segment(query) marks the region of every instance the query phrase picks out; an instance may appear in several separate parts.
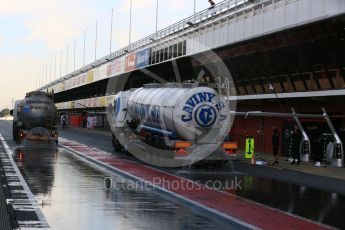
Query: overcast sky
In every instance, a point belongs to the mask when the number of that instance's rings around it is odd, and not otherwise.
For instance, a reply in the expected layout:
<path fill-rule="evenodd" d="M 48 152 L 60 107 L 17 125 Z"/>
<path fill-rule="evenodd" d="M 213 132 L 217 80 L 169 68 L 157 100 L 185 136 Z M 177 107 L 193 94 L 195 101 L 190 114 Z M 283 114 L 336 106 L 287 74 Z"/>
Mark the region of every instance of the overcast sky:
<path fill-rule="evenodd" d="M 48 78 L 54 78 L 60 76 L 60 59 L 62 50 L 62 75 L 74 70 L 74 39 L 76 42 L 76 68 L 81 67 L 83 60 L 83 35 L 86 30 L 86 64 L 94 61 L 95 47 L 95 25 L 98 20 L 98 38 L 97 59 L 109 54 L 110 23 L 111 9 L 114 9 L 113 39 L 112 46 L 114 51 L 128 44 L 129 10 L 129 0 L 1 0 L 0 9 L 0 69 L 1 73 L 0 96 L 0 108 L 9 107 L 12 99 L 22 99 L 26 92 L 34 90 L 37 85 L 37 76 L 44 74 L 48 65 Z M 155 31 L 155 10 L 156 0 L 133 0 L 132 42 L 151 34 Z M 159 12 L 158 29 L 163 28 L 193 14 L 194 6 L 194 0 L 159 0 Z M 208 7 L 208 0 L 196 0 L 197 12 Z M 65 63 L 68 56 L 68 64 Z M 55 70 L 55 58 L 57 65 Z"/>

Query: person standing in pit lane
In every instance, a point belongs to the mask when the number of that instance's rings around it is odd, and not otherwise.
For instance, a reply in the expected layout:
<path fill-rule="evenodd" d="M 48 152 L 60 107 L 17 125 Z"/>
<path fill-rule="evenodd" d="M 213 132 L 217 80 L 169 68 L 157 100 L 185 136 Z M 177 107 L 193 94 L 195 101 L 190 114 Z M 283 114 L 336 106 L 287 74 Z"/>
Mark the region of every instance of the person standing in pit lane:
<path fill-rule="evenodd" d="M 62 115 L 61 119 L 62 125 L 63 130 L 66 129 L 67 125 L 67 119 L 66 115 Z"/>
<path fill-rule="evenodd" d="M 293 160 L 291 164 L 295 164 L 296 161 L 298 162 L 296 164 L 299 165 L 300 163 L 300 145 L 302 138 L 301 133 L 297 125 L 296 126 L 295 124 L 294 129 L 291 134 L 292 148 L 292 152 Z"/>
<path fill-rule="evenodd" d="M 280 135 L 276 125 L 273 125 L 272 127 L 273 131 L 272 136 L 272 148 L 273 154 L 275 158 L 275 160 L 272 165 L 279 165 L 278 158 L 278 152 L 280 139 Z"/>

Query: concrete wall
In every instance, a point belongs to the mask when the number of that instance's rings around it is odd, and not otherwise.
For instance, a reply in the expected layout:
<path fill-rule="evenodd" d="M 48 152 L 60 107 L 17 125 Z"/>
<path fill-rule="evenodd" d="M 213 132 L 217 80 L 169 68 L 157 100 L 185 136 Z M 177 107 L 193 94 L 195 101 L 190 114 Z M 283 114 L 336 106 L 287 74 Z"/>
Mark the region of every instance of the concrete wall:
<path fill-rule="evenodd" d="M 315 21 L 331 17 L 336 15 L 345 13 L 345 0 L 271 0 L 269 1 L 263 1 L 255 7 L 251 7 L 247 9 L 231 15 L 221 20 L 213 22 L 208 26 L 196 30 L 194 34 L 190 34 L 187 41 L 187 55 L 189 55 L 209 49 L 250 39 L 256 37 L 305 24 Z"/>

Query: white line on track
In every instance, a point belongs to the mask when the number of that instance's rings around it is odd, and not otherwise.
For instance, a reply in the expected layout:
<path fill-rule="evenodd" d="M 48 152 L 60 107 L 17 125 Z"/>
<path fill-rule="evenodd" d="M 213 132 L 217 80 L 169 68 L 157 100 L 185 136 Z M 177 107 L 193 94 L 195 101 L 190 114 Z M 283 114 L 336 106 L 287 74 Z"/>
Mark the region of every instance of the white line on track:
<path fill-rule="evenodd" d="M 0 140 L 3 146 L 12 166 L 14 170 L 16 175 L 20 181 L 21 186 L 22 185 L 25 192 L 28 197 L 28 200 L 31 205 L 35 210 L 35 212 L 39 220 L 40 224 L 43 227 L 37 228 L 38 227 L 33 228 L 25 227 L 25 229 L 31 229 L 29 230 L 38 229 L 42 230 L 45 229 L 50 229 L 49 225 L 39 205 L 37 200 L 34 196 L 16 164 L 13 159 L 13 153 L 12 151 L 3 137 L 1 133 L 0 134 Z"/>

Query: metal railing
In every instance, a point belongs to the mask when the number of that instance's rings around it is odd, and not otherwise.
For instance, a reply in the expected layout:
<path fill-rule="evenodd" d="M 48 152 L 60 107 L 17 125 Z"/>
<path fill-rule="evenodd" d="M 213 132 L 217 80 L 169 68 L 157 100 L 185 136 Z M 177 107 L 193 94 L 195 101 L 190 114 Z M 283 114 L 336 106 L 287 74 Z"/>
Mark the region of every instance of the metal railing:
<path fill-rule="evenodd" d="M 215 5 L 213 8 L 208 8 L 195 14 L 180 21 L 172 25 L 162 29 L 144 38 L 130 44 L 129 45 L 118 50 L 81 68 L 62 77 L 38 89 L 40 90 L 44 90 L 51 86 L 55 85 L 62 81 L 69 79 L 77 75 L 87 71 L 91 69 L 116 59 L 134 51 L 154 46 L 158 41 L 166 38 L 173 35 L 206 21 L 232 9 L 236 9 L 244 7 L 248 3 L 254 2 L 258 2 L 258 0 L 225 0 Z"/>

